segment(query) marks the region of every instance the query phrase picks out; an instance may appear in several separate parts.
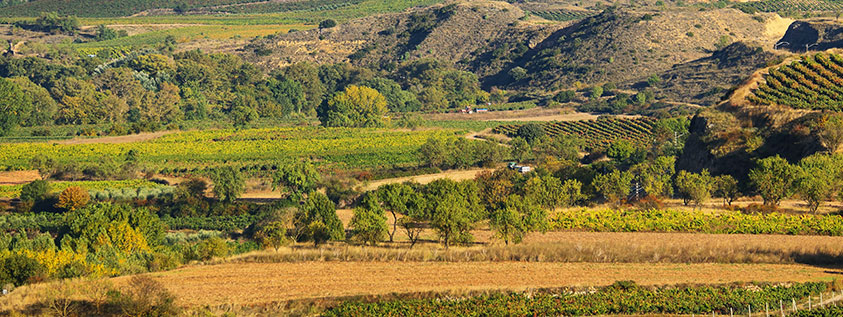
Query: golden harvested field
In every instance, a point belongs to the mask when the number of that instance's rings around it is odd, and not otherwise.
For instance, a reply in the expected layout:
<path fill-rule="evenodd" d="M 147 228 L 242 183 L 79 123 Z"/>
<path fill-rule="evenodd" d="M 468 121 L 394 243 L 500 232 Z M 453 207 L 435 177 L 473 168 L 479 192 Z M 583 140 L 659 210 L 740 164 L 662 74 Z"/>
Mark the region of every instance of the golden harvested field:
<path fill-rule="evenodd" d="M 178 304 L 184 306 L 219 305 L 225 304 L 256 305 L 288 300 L 328 298 L 358 295 L 383 295 L 392 293 L 464 291 L 479 290 L 518 290 L 570 286 L 605 286 L 619 280 L 633 280 L 643 285 L 655 285 L 691 283 L 772 282 L 795 282 L 829 280 L 840 274 L 840 270 L 797 265 L 762 264 L 644 264 L 488 262 L 457 263 L 437 262 L 302 262 L 298 263 L 237 263 L 188 267 L 168 272 L 150 274 L 178 297 Z M 116 280 L 118 286 L 129 278 L 123 277 Z"/>

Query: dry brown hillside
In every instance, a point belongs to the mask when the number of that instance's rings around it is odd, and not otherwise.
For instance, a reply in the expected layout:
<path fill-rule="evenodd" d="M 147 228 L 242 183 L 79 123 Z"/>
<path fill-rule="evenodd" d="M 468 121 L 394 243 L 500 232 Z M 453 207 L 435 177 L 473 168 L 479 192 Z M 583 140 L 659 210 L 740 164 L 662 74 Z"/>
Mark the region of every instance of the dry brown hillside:
<path fill-rule="evenodd" d="M 486 47 L 491 43 L 502 39 L 535 45 L 551 32 L 558 28 L 552 25 L 538 26 L 518 21 L 525 13 L 517 7 L 504 2 L 482 1 L 470 1 L 453 5 L 416 9 L 404 13 L 373 16 L 351 21 L 331 29 L 296 32 L 261 41 L 255 45 L 273 49 L 273 55 L 262 58 L 254 57 L 258 62 L 267 67 L 281 67 L 288 64 L 303 61 L 322 63 L 351 62 L 355 64 L 382 67 L 408 60 L 431 57 L 453 63 L 474 59 L 473 53 Z"/>

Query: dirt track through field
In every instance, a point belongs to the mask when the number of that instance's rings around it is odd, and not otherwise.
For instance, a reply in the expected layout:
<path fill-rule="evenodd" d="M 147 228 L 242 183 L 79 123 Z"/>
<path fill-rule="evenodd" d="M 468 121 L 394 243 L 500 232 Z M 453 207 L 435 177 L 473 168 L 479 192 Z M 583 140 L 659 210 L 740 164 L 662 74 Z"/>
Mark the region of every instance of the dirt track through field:
<path fill-rule="evenodd" d="M 36 180 L 41 179 L 39 172 L 36 170 L 29 170 L 25 171 L 14 171 L 0 172 L 0 185 L 15 185 L 27 183 Z"/>
<path fill-rule="evenodd" d="M 178 304 L 186 306 L 232 304 L 261 304 L 288 300 L 326 298 L 357 295 L 381 295 L 385 294 L 435 291 L 508 290 L 570 286 L 594 286 L 607 285 L 619 280 L 633 280 L 643 285 L 657 285 L 689 283 L 772 282 L 797 282 L 826 280 L 840 275 L 840 270 L 797 265 L 709 264 L 627 264 L 499 262 L 446 263 L 438 262 L 304 262 L 300 263 L 240 263 L 187 267 L 173 271 L 150 274 L 153 278 L 161 282 L 178 297 Z M 126 281 L 127 277 L 117 278 L 118 284 Z"/>
<path fill-rule="evenodd" d="M 479 172 L 486 171 L 491 171 L 495 169 L 469 169 L 465 170 L 454 170 L 431 174 L 427 174 L 403 177 L 375 180 L 363 185 L 362 189 L 366 191 L 374 190 L 381 186 L 386 184 L 401 183 L 411 181 L 423 184 L 427 184 L 435 180 L 447 178 L 456 181 L 474 179 Z M 258 191 L 249 191 L 243 194 L 240 198 L 251 199 L 276 199 L 281 198 L 280 191 L 264 190 Z"/>
<path fill-rule="evenodd" d="M 162 131 L 160 132 L 144 133 L 121 136 L 114 136 L 94 138 L 82 138 L 58 141 L 55 141 L 56 144 L 95 144 L 99 143 L 116 144 L 138 142 L 146 141 L 156 139 L 175 132 L 177 131 Z"/>
<path fill-rule="evenodd" d="M 456 181 L 461 181 L 475 178 L 478 173 L 485 171 L 492 171 L 495 169 L 468 169 L 466 170 L 453 170 L 440 173 L 419 175 L 413 176 L 376 180 L 368 183 L 364 188 L 366 190 L 372 190 L 376 189 L 381 185 L 397 183 L 402 183 L 410 181 L 416 182 L 422 184 L 427 184 L 435 180 L 447 178 Z"/>

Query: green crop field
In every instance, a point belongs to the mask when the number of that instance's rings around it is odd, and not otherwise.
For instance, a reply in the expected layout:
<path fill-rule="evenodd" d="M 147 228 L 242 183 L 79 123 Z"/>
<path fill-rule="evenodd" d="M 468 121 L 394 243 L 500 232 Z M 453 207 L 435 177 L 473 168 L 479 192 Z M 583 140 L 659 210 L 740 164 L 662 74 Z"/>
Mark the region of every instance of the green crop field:
<path fill-rule="evenodd" d="M 455 134 L 455 130 L 398 131 L 378 129 L 362 129 L 301 127 L 297 128 L 276 128 L 241 130 L 219 130 L 186 132 L 168 135 L 151 141 L 115 144 L 103 143 L 82 144 L 14 143 L 0 144 L 0 170 L 30 169 L 30 159 L 35 156 L 43 155 L 64 163 L 73 162 L 92 163 L 107 158 L 121 159 L 130 149 L 137 152 L 142 163 L 148 169 L 167 172 L 194 172 L 217 166 L 234 166 L 246 169 L 271 169 L 273 165 L 287 160 L 309 159 L 323 168 L 358 168 L 362 169 L 399 166 L 416 166 L 421 163 L 416 151 L 428 138 Z"/>
<path fill-rule="evenodd" d="M 73 4 L 69 6 L 68 1 L 62 0 L 41 0 L 37 1 L 31 1 L 26 3 L 7 7 L 0 11 L 0 15 L 5 16 L 36 16 L 42 12 L 57 12 L 61 14 L 89 17 L 127 16 L 146 10 L 162 8 L 174 8 L 180 4 L 184 4 L 189 8 L 199 8 L 250 2 L 256 2 L 261 0 L 209 0 L 205 1 L 191 0 L 184 1 L 174 0 L 140 0 L 120 1 L 98 0 L 74 0 Z"/>

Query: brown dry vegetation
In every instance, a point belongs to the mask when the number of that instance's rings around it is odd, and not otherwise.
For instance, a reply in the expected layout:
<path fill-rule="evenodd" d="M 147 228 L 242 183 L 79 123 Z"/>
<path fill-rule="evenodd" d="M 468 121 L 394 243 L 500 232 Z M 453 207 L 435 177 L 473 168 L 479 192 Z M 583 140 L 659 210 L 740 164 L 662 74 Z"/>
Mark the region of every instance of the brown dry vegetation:
<path fill-rule="evenodd" d="M 329 245 L 317 250 L 307 246 L 295 246 L 273 251 L 260 251 L 222 260 L 216 263 L 266 263 L 322 261 L 441 262 L 481 262 L 485 261 L 562 262 L 623 263 L 752 263 L 785 264 L 798 263 L 820 265 L 831 265 L 843 262 L 843 250 L 839 247 L 843 242 L 843 237 L 702 234 L 680 233 L 618 233 L 564 232 L 534 233 L 527 236 L 524 243 L 505 247 L 500 241 L 492 240 L 490 231 L 477 230 L 473 232 L 479 243 L 473 246 L 453 247 L 446 252 L 436 242 L 434 232 L 425 232 L 424 237 L 428 240 L 411 249 L 400 233 L 396 234 L 397 243 L 383 243 L 378 247 L 365 247 L 341 245 Z"/>

